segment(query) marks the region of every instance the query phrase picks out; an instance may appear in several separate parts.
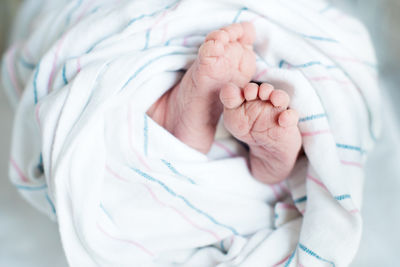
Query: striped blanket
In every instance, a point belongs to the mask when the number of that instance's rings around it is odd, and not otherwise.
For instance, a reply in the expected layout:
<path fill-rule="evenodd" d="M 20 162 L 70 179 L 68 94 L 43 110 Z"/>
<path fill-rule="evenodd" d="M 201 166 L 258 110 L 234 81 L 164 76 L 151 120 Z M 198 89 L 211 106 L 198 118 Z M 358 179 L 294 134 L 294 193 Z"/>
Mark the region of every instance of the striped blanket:
<path fill-rule="evenodd" d="M 365 29 L 354 19 L 341 13 L 326 1 L 318 0 L 279 1 L 237 0 L 31 0 L 24 2 L 15 25 L 12 44 L 3 58 L 2 83 L 16 110 L 10 161 L 10 178 L 23 197 L 58 223 L 65 254 L 71 266 L 346 266 L 351 263 L 360 242 L 362 223 L 360 213 L 362 200 L 363 164 L 379 133 L 379 97 L 373 51 Z M 256 29 L 257 72 L 253 81 L 266 81 L 288 92 L 292 99 L 291 107 L 299 112 L 301 118 L 299 123 L 305 155 L 300 157 L 292 174 L 283 183 L 270 186 L 258 183 L 251 175 L 246 164 L 247 151 L 230 136 L 219 135 L 208 155 L 201 154 L 182 143 L 149 118 L 145 112 L 162 94 L 176 83 L 194 59 L 207 32 L 240 21 L 251 21 Z"/>

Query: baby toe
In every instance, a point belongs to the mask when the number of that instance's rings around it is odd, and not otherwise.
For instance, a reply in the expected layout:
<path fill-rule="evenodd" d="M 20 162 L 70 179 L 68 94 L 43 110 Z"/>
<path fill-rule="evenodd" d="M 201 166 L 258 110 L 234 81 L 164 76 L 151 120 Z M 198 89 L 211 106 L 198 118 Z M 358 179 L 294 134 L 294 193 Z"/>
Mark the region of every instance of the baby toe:
<path fill-rule="evenodd" d="M 244 91 L 244 96 L 247 101 L 257 100 L 257 94 L 258 96 L 259 86 L 257 84 L 253 83 L 248 83 L 245 87 L 243 91 Z"/>
<path fill-rule="evenodd" d="M 270 102 L 276 107 L 284 108 L 285 109 L 288 107 L 290 99 L 288 94 L 285 91 L 281 90 L 273 90 L 270 95 Z"/>
<path fill-rule="evenodd" d="M 266 83 L 262 83 L 259 88 L 259 95 L 258 95 L 261 100 L 265 101 L 269 99 L 270 97 L 270 95 L 274 89 L 274 87 L 270 84 Z"/>
<path fill-rule="evenodd" d="M 298 114 L 295 110 L 291 109 L 289 109 L 280 113 L 280 114 L 278 118 L 278 122 L 281 127 L 287 127 L 296 126 L 298 122 L 299 118 Z"/>
<path fill-rule="evenodd" d="M 220 99 L 224 106 L 229 109 L 234 109 L 238 107 L 243 103 L 245 99 L 242 91 L 239 87 L 232 83 L 229 83 L 222 87 L 221 91 L 220 92 Z"/>

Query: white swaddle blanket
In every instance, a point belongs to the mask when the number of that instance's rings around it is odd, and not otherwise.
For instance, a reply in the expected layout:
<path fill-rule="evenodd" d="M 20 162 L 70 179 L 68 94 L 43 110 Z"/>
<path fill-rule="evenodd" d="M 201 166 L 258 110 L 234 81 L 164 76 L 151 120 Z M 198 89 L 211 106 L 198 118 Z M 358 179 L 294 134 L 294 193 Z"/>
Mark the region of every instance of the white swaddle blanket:
<path fill-rule="evenodd" d="M 17 21 L 13 45 L 3 59 L 2 78 L 4 86 L 16 109 L 10 164 L 10 178 L 24 197 L 36 207 L 58 221 L 64 249 L 70 266 L 346 266 L 350 264 L 358 248 L 362 228 L 360 212 L 365 157 L 379 132 L 377 79 L 373 53 L 366 32 L 358 22 L 344 15 L 324 1 L 190 0 L 109 0 L 43 1 L 33 0 L 25 2 Z M 161 95 L 178 81 L 195 57 L 199 46 L 210 31 L 239 21 L 251 21 L 256 28 L 257 72 L 253 80 L 269 82 L 287 91 L 291 97 L 291 108 L 298 110 L 305 155 L 299 159 L 292 175 L 283 183 L 271 186 L 258 183 L 250 174 L 246 161 L 247 150 L 230 136 L 220 135 L 208 155 L 201 154 L 182 143 L 146 116 L 145 112 Z"/>

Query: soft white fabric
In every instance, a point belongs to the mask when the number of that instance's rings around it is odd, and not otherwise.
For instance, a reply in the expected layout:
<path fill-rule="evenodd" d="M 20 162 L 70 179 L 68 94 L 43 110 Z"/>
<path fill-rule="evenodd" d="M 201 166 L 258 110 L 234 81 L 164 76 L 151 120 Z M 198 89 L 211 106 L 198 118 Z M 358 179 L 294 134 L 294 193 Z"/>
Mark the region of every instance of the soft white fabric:
<path fill-rule="evenodd" d="M 15 42 L 3 59 L 2 78 L 10 99 L 17 106 L 10 162 L 10 178 L 25 198 L 58 222 L 64 250 L 71 266 L 313 266 L 347 266 L 357 251 L 361 233 L 361 218 L 359 212 L 361 204 L 364 160 L 379 133 L 378 94 L 373 53 L 366 32 L 358 22 L 342 14 L 323 1 L 242 1 L 238 0 L 126 1 L 44 1 L 26 1 L 16 28 Z M 298 162 L 287 182 L 272 186 L 260 184 L 251 177 L 246 162 L 247 149 L 228 136 L 218 138 L 207 156 L 186 146 L 145 115 L 146 110 L 179 79 L 195 57 L 199 46 L 207 33 L 222 26 L 241 21 L 252 21 L 256 28 L 257 72 L 253 80 L 267 81 L 287 91 L 292 97 L 291 107 L 299 112 L 305 155 Z"/>

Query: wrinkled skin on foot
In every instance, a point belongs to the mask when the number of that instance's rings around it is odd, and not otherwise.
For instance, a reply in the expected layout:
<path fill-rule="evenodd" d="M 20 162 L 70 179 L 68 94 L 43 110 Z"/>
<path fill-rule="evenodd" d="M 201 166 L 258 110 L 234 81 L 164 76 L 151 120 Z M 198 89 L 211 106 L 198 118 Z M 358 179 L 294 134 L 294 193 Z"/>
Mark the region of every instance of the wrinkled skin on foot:
<path fill-rule="evenodd" d="M 220 93 L 220 97 L 221 101 L 224 105 L 223 117 L 225 126 L 230 133 L 236 138 L 249 145 L 250 151 L 250 165 L 253 176 L 265 183 L 273 183 L 280 182 L 288 176 L 294 165 L 301 147 L 301 136 L 297 126 L 298 120 L 297 112 L 291 109 L 287 109 L 290 99 L 286 92 L 279 90 L 275 90 L 271 84 L 264 83 L 259 86 L 254 83 L 249 83 L 243 89 L 233 84 L 228 84 L 223 87 Z"/>
<path fill-rule="evenodd" d="M 217 124 L 223 108 L 218 96 L 221 88 L 227 83 L 231 83 L 242 86 L 249 82 L 255 71 L 255 56 L 252 45 L 255 37 L 255 33 L 253 25 L 247 22 L 228 26 L 210 33 L 201 46 L 196 60 L 185 74 L 179 84 L 165 94 L 149 109 L 148 114 L 157 122 L 183 142 L 203 153 L 207 153 L 212 145 Z"/>
<path fill-rule="evenodd" d="M 234 137 L 248 144 L 250 148 L 250 164 L 253 175 L 262 182 L 269 183 L 279 182 L 287 176 L 293 167 L 296 158 L 301 145 L 300 134 L 296 125 L 298 120 L 297 113 L 287 108 L 289 101 L 289 97 L 284 91 L 274 90 L 272 86 L 268 84 L 257 85 L 253 83 L 249 83 L 256 70 L 256 58 L 252 48 L 255 37 L 255 30 L 251 23 L 233 24 L 210 33 L 200 48 L 197 58 L 178 84 L 162 96 L 147 112 L 150 117 L 186 144 L 203 153 L 207 153 L 213 142 L 217 124 L 220 117 L 223 112 L 225 126 Z"/>

